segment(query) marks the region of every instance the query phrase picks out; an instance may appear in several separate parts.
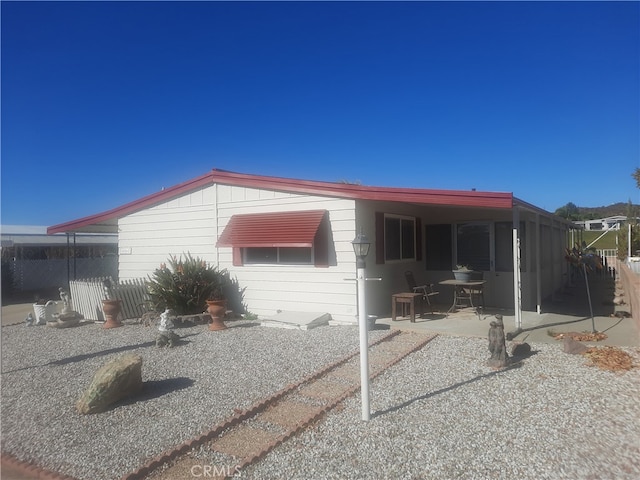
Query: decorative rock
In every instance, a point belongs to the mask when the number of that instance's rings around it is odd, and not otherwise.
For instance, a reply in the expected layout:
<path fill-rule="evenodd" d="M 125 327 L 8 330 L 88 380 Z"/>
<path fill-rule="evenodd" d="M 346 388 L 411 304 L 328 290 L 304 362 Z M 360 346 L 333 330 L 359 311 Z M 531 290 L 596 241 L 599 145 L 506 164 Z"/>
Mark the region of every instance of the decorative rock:
<path fill-rule="evenodd" d="M 171 348 L 177 344 L 180 338 L 178 335 L 171 331 L 161 332 L 157 335 L 156 340 L 156 346 L 161 348 L 162 347 L 167 347 Z"/>
<path fill-rule="evenodd" d="M 588 347 L 569 336 L 565 336 L 563 339 L 563 352 L 570 354 L 581 354 L 588 350 Z"/>
<path fill-rule="evenodd" d="M 79 413 L 84 414 L 98 413 L 106 410 L 108 406 L 122 399 L 138 392 L 142 386 L 141 368 L 142 364 L 142 357 L 138 355 L 128 354 L 116 358 L 103 365 L 96 373 L 91 384 L 76 403 L 76 408 Z"/>
<path fill-rule="evenodd" d="M 531 346 L 527 343 L 518 343 L 513 346 L 511 354 L 514 357 L 523 357 L 528 356 L 531 352 Z"/>

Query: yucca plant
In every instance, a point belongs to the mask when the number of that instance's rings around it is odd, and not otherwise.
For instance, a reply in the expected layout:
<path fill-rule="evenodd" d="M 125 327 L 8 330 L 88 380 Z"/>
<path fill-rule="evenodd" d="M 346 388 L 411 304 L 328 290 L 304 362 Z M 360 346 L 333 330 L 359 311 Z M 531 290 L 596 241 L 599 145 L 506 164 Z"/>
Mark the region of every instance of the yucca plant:
<path fill-rule="evenodd" d="M 157 311 L 162 311 L 168 308 L 173 310 L 176 315 L 192 315 L 202 313 L 206 308 L 206 300 L 218 300 L 224 298 L 224 292 L 230 282 L 230 277 L 226 269 L 219 269 L 198 257 L 192 257 L 190 253 L 186 253 L 185 258 L 172 256 L 150 275 L 146 283 L 152 307 Z"/>

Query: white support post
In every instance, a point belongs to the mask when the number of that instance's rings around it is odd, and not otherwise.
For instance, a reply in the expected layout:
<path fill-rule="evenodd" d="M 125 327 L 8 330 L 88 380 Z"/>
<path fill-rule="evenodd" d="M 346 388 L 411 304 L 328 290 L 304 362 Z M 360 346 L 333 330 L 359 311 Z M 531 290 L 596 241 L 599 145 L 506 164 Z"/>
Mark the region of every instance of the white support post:
<path fill-rule="evenodd" d="M 542 283 L 541 260 L 541 235 L 540 214 L 536 214 L 536 252 L 535 259 L 536 281 L 536 297 L 537 313 L 540 314 L 542 313 L 541 302 L 542 304 Z M 572 241 L 573 239 L 573 230 L 572 232 Z"/>
<path fill-rule="evenodd" d="M 362 420 L 366 421 L 370 420 L 369 380 L 368 347 L 368 331 L 365 296 L 365 277 L 364 268 L 357 268 L 357 275 L 358 310 L 359 318 L 360 350 L 361 391 L 362 407 Z"/>
<path fill-rule="evenodd" d="M 522 302 L 521 301 L 521 276 L 520 253 L 519 219 L 519 210 L 514 206 L 513 213 L 513 277 L 515 321 L 516 330 L 521 329 Z"/>

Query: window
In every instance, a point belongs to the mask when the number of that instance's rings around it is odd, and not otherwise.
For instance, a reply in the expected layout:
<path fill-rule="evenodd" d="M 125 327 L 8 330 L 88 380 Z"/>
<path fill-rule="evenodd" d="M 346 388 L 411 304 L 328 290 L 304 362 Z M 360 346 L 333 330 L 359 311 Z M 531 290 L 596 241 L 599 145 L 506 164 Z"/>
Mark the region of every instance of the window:
<path fill-rule="evenodd" d="M 453 266 L 452 241 L 452 224 L 439 224 L 437 225 L 427 225 L 425 228 L 426 264 L 426 269 L 435 271 L 444 270 L 451 270 Z"/>
<path fill-rule="evenodd" d="M 513 271 L 513 222 L 497 222 L 495 225 L 495 256 L 496 260 L 495 267 L 495 271 L 509 272 Z M 526 242 L 525 244 L 526 237 L 525 222 L 520 222 L 520 260 L 521 270 L 524 271 L 526 264 Z"/>
<path fill-rule="evenodd" d="M 233 264 L 239 266 L 246 264 L 272 264 L 329 266 L 330 224 L 327 210 L 316 210 L 312 211 L 274 212 L 255 214 L 233 215 L 218 240 L 217 247 L 233 247 Z"/>
<path fill-rule="evenodd" d="M 472 269 L 480 271 L 491 271 L 490 244 L 490 223 L 467 223 L 457 225 L 457 255 L 456 264 L 469 265 Z"/>
<path fill-rule="evenodd" d="M 426 265 L 426 270 L 448 270 L 454 267 L 452 232 L 455 232 L 456 258 L 455 263 L 468 265 L 475 270 L 482 271 L 492 271 L 492 253 L 494 257 L 495 272 L 513 272 L 513 243 L 512 222 L 481 222 L 475 223 L 454 224 L 428 225 L 425 227 Z M 521 269 L 524 270 L 526 265 L 526 235 L 525 222 L 520 222 L 520 235 Z"/>
<path fill-rule="evenodd" d="M 308 265 L 313 264 L 312 248 L 300 247 L 247 247 L 243 249 L 243 256 L 244 264 L 278 264 L 301 265 Z"/>
<path fill-rule="evenodd" d="M 411 260 L 415 259 L 416 251 L 415 218 L 385 215 L 384 224 L 385 261 L 402 260 Z"/>

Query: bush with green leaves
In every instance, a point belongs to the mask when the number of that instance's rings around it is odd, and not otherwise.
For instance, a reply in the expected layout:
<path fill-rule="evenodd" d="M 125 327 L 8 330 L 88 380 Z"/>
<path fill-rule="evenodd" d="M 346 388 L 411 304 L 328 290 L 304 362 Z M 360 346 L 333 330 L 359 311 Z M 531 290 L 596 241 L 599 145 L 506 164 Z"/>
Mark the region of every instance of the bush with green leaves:
<path fill-rule="evenodd" d="M 175 315 L 192 315 L 201 313 L 206 310 L 206 300 L 218 300 L 226 298 L 226 291 L 232 287 L 233 283 L 227 270 L 218 268 L 209 264 L 204 260 L 198 257 L 193 257 L 188 253 L 183 257 L 170 256 L 166 264 L 161 264 L 160 268 L 156 269 L 146 282 L 152 308 L 157 311 L 162 311 L 168 308 L 174 311 Z"/>

